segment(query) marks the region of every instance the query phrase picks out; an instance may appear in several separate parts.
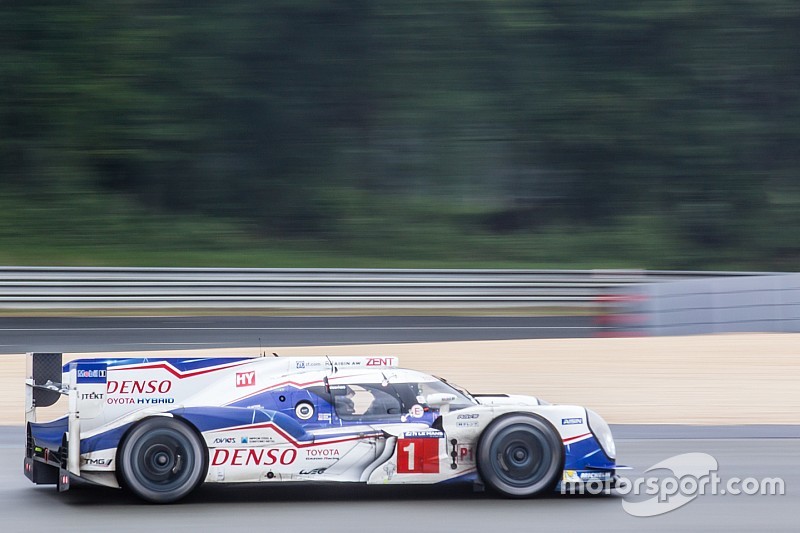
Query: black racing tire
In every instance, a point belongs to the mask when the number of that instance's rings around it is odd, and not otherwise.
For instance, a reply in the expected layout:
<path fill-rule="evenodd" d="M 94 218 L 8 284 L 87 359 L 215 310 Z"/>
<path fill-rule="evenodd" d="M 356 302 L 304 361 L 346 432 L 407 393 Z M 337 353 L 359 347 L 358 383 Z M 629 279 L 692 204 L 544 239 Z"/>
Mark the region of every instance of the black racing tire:
<path fill-rule="evenodd" d="M 478 471 L 484 483 L 492 489 L 507 497 L 518 498 L 532 497 L 553 491 L 562 475 L 564 462 L 564 450 L 562 440 L 553 426 L 545 419 L 537 415 L 524 413 L 516 413 L 501 417 L 492 422 L 484 431 L 478 443 L 477 458 Z"/>
<path fill-rule="evenodd" d="M 181 499 L 189 494 L 204 481 L 208 468 L 208 454 L 206 446 L 197 433 L 185 423 L 170 417 L 152 417 L 145 419 L 132 428 L 126 436 L 118 454 L 118 462 L 121 480 L 124 486 L 140 498 L 151 503 L 170 503 Z"/>

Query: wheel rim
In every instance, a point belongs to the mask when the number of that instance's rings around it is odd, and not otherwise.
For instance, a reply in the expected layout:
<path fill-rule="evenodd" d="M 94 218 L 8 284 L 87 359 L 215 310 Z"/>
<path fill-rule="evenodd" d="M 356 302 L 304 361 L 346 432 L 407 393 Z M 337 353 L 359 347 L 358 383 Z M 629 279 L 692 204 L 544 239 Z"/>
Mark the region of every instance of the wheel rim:
<path fill-rule="evenodd" d="M 169 429 L 159 429 L 150 432 L 138 441 L 131 454 L 134 474 L 139 482 L 148 489 L 156 491 L 169 491 L 182 487 L 192 474 L 192 469 L 195 462 L 195 455 L 190 440 L 179 432 Z"/>
<path fill-rule="evenodd" d="M 493 470 L 503 483 L 516 487 L 528 487 L 540 480 L 546 475 L 552 462 L 552 455 L 545 436 L 537 429 L 528 425 L 518 424 L 503 429 L 495 437 L 490 445 L 490 463 Z"/>

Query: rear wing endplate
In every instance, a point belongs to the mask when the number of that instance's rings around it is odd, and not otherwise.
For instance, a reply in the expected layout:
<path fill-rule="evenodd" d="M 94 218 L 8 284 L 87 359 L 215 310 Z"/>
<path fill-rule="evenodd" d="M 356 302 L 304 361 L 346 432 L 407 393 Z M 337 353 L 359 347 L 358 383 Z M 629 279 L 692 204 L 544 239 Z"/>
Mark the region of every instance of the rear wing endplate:
<path fill-rule="evenodd" d="M 56 403 L 62 395 L 67 392 L 62 382 L 62 353 L 39 353 L 29 352 L 26 356 L 26 422 L 35 421 L 35 408 L 40 407 L 47 407 Z"/>

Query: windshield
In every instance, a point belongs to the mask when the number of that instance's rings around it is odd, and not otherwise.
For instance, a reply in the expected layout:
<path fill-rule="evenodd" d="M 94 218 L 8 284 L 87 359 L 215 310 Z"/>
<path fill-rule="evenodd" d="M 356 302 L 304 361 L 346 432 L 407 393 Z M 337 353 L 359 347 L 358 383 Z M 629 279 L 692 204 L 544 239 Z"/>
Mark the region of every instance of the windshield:
<path fill-rule="evenodd" d="M 474 398 L 472 394 L 465 388 L 459 385 L 440 378 L 439 379 L 447 385 L 454 389 L 458 392 L 467 397 L 473 404 L 478 403 Z"/>
<path fill-rule="evenodd" d="M 424 397 L 436 393 L 441 393 L 452 394 L 456 396 L 456 400 L 450 403 L 450 409 L 453 410 L 461 409 L 473 406 L 476 403 L 462 391 L 441 380 L 440 381 L 422 382 L 419 383 L 419 393 Z"/>

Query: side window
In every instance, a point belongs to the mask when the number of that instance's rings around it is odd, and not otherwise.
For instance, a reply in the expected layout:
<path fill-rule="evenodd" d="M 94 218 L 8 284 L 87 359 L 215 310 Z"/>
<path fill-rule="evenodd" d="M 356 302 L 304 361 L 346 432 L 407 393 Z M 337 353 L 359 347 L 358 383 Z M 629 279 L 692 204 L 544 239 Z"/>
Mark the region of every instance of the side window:
<path fill-rule="evenodd" d="M 415 383 L 395 383 L 392 386 L 401 399 L 402 405 L 402 411 L 405 413 L 409 412 L 415 405 L 424 405 L 424 396 L 421 395 L 419 385 Z"/>
<path fill-rule="evenodd" d="M 343 418 L 384 417 L 391 415 L 399 415 L 401 411 L 400 401 L 396 395 L 384 390 L 378 385 L 350 385 L 341 390 L 337 390 L 334 397 L 334 404 L 337 415 Z"/>

